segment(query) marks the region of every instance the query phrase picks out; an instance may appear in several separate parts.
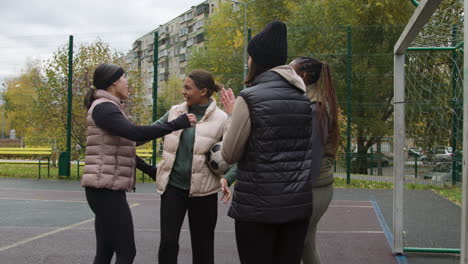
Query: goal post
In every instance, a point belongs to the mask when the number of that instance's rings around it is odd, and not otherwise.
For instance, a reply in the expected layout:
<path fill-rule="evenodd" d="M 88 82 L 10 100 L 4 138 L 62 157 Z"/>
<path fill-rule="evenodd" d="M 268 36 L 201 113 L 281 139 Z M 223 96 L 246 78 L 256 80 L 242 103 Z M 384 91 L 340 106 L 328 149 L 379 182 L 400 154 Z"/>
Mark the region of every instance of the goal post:
<path fill-rule="evenodd" d="M 404 159 L 405 155 L 404 151 L 406 138 L 405 119 L 405 52 L 431 17 L 440 4 L 442 0 L 423 0 L 419 4 L 396 44 L 394 48 L 394 159 L 393 178 L 394 182 L 393 203 L 393 250 L 394 254 L 403 254 L 403 205 L 404 177 Z"/>

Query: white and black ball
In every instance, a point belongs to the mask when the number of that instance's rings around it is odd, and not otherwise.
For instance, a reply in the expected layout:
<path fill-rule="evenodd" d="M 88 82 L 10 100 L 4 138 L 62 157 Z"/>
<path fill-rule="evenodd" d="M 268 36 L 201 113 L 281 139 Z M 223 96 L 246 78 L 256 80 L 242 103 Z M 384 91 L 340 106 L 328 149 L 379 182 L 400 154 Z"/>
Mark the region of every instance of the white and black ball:
<path fill-rule="evenodd" d="M 223 159 L 221 154 L 221 150 L 222 142 L 218 142 L 212 146 L 207 154 L 206 160 L 207 164 L 207 165 L 214 174 L 219 175 L 223 175 L 229 170 L 230 166 L 230 165 L 226 163 Z"/>

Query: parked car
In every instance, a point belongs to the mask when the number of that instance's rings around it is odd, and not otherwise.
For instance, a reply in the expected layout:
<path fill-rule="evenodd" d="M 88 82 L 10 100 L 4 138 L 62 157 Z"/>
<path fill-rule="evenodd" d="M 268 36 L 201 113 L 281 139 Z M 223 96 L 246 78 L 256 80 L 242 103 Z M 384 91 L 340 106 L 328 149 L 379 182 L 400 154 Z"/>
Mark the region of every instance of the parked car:
<path fill-rule="evenodd" d="M 452 148 L 450 147 L 439 146 L 433 148 L 425 154 L 420 157 L 420 159 L 423 163 L 444 162 L 448 162 L 452 161 Z"/>
<path fill-rule="evenodd" d="M 408 150 L 408 157 L 412 157 L 415 158 L 413 157 L 419 158 L 423 155 L 422 153 L 422 149 L 417 147 L 410 147 Z"/>

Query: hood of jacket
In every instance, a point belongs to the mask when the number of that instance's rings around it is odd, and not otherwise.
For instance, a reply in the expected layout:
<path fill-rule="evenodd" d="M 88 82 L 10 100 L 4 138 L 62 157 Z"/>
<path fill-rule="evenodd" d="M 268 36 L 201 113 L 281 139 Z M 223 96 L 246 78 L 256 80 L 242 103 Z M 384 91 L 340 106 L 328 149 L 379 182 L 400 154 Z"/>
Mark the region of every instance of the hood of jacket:
<path fill-rule="evenodd" d="M 277 73 L 292 85 L 297 88 L 303 91 L 304 92 L 306 92 L 306 86 L 304 83 L 302 79 L 295 71 L 291 66 L 287 65 L 281 65 L 270 70 Z"/>

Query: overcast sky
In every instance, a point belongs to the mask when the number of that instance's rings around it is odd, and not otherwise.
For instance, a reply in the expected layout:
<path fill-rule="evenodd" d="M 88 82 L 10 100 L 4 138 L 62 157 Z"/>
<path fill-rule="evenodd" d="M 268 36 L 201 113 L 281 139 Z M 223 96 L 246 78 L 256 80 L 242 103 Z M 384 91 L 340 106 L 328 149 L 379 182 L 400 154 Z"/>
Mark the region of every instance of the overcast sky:
<path fill-rule="evenodd" d="M 0 9 L 0 83 L 3 79 L 19 74 L 26 64 L 27 60 L 32 59 L 46 60 L 59 46 L 68 43 L 68 35 L 74 35 L 75 44 L 82 42 L 91 42 L 99 37 L 105 42 L 109 43 L 111 47 L 124 52 L 130 49 L 134 40 L 176 17 L 186 11 L 192 6 L 199 4 L 204 0 L 72 0 L 1 0 Z"/>

